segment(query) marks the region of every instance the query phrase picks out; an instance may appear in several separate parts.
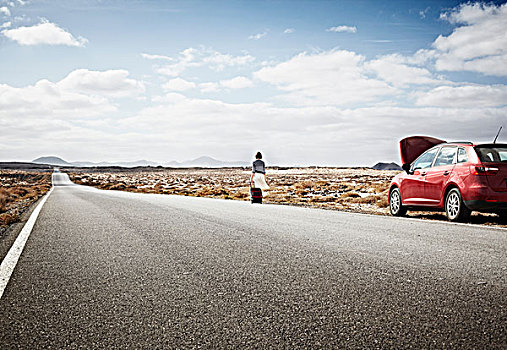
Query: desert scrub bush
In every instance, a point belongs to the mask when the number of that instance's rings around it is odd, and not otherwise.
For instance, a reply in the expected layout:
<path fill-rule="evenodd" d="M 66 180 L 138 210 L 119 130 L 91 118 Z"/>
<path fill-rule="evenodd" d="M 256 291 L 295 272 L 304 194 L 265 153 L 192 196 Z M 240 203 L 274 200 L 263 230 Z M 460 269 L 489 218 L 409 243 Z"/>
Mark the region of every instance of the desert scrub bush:
<path fill-rule="evenodd" d="M 304 181 L 295 183 L 293 186 L 296 189 L 302 190 L 303 189 L 311 189 L 314 182 L 307 180 Z"/>
<path fill-rule="evenodd" d="M 372 204 L 376 203 L 379 199 L 379 196 L 375 195 L 370 195 L 370 196 L 354 198 L 351 202 L 353 203 L 364 204 Z"/>
<path fill-rule="evenodd" d="M 336 200 L 332 197 L 314 196 L 309 201 L 309 203 L 326 203 L 335 201 Z"/>
<path fill-rule="evenodd" d="M 320 180 L 315 182 L 315 186 L 321 187 L 326 186 L 330 185 L 329 184 L 329 182 L 328 181 Z"/>
<path fill-rule="evenodd" d="M 7 191 L 5 189 L 1 188 L 0 189 L 0 213 L 5 212 L 7 208 L 8 199 L 9 195 Z"/>
<path fill-rule="evenodd" d="M 388 190 L 390 182 L 384 182 L 382 183 L 375 183 L 371 185 L 371 187 L 375 193 L 382 193 Z"/>
<path fill-rule="evenodd" d="M 114 184 L 108 188 L 111 190 L 125 190 L 126 188 L 125 184 L 121 183 L 117 184 Z"/>
<path fill-rule="evenodd" d="M 19 221 L 19 217 L 17 214 L 13 213 L 2 213 L 4 214 L 0 214 L 0 225 L 3 226 L 9 225 L 18 221 Z"/>
<path fill-rule="evenodd" d="M 387 195 L 380 197 L 376 203 L 379 208 L 387 208 L 389 205 L 389 203 Z"/>
<path fill-rule="evenodd" d="M 340 195 L 341 198 L 357 198 L 361 196 L 358 193 L 354 192 L 346 192 Z"/>
<path fill-rule="evenodd" d="M 14 187 L 9 190 L 11 198 L 12 197 L 17 198 L 21 198 L 25 196 L 28 192 L 28 190 L 24 187 Z"/>
<path fill-rule="evenodd" d="M 232 199 L 240 200 L 244 200 L 248 198 L 249 196 L 249 194 L 247 190 L 242 191 L 241 189 L 240 191 L 234 192 L 230 195 Z"/>

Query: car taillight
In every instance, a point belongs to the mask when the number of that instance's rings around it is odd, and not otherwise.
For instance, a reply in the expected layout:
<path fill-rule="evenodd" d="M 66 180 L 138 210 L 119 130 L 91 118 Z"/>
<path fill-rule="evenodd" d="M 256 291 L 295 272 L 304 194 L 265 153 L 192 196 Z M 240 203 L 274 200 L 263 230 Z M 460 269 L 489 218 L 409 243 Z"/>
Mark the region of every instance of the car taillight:
<path fill-rule="evenodd" d="M 472 166 L 471 169 L 472 175 L 495 175 L 499 170 L 499 169 L 494 167 L 476 166 Z"/>

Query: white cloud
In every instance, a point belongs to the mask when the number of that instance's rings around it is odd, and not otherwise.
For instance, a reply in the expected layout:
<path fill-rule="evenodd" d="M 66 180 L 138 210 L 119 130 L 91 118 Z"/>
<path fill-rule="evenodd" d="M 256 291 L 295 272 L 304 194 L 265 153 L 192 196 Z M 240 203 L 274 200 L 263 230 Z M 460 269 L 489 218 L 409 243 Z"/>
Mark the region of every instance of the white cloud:
<path fill-rule="evenodd" d="M 10 22 L 6 22 L 0 25 L 0 28 L 8 28 L 10 27 L 12 23 L 9 21 Z"/>
<path fill-rule="evenodd" d="M 215 82 L 205 82 L 207 83 L 203 83 L 199 84 L 199 88 L 201 89 L 201 92 L 216 92 L 220 91 L 220 84 Z"/>
<path fill-rule="evenodd" d="M 162 85 L 163 89 L 167 91 L 169 90 L 178 91 L 184 91 L 195 88 L 196 86 L 195 82 L 190 82 L 180 78 L 175 78 Z"/>
<path fill-rule="evenodd" d="M 57 84 L 66 90 L 93 95 L 98 95 L 114 97 L 124 97 L 139 94 L 145 90 L 144 84 L 134 79 L 128 79 L 129 72 L 125 70 L 91 71 L 86 69 L 79 69 L 72 72 Z"/>
<path fill-rule="evenodd" d="M 425 8 L 427 9 L 421 10 L 419 11 L 419 15 L 421 19 L 425 19 L 428 12 L 429 12 L 430 8 L 430 7 Z"/>
<path fill-rule="evenodd" d="M 417 98 L 416 105 L 421 106 L 436 106 L 441 107 L 464 108 L 495 107 L 507 106 L 507 86 L 503 85 L 493 85 L 489 86 L 483 85 L 466 85 L 457 87 L 449 86 L 441 86 L 433 89 L 425 93 L 417 93 Z"/>
<path fill-rule="evenodd" d="M 248 78 L 241 76 L 230 79 L 224 80 L 217 82 L 208 82 L 199 84 L 199 88 L 201 89 L 201 92 L 217 92 L 224 89 L 240 89 L 252 87 L 254 86 L 253 82 Z"/>
<path fill-rule="evenodd" d="M 410 56 L 405 56 L 397 55 L 397 56 L 402 58 L 403 59 L 405 63 L 416 65 L 426 65 L 434 60 L 438 57 L 438 53 L 434 50 L 423 49 L 419 49 L 414 55 Z"/>
<path fill-rule="evenodd" d="M 454 24 L 458 24 L 462 23 L 467 24 L 479 23 L 490 18 L 490 17 L 498 14 L 503 11 L 501 6 L 489 5 L 484 3 L 478 2 L 475 3 L 469 2 L 462 4 L 450 11 L 442 13 L 440 16 L 441 19 L 446 20 Z"/>
<path fill-rule="evenodd" d="M 149 54 L 145 53 L 141 53 L 141 56 L 146 59 L 153 60 L 159 60 L 174 61 L 174 59 L 168 56 L 163 55 Z"/>
<path fill-rule="evenodd" d="M 180 52 L 178 56 L 174 58 L 167 56 L 153 55 L 144 55 L 143 57 L 150 59 L 155 59 L 155 56 L 159 59 L 171 60 L 175 62 L 171 64 L 156 67 L 156 71 L 160 74 L 174 77 L 178 76 L 189 68 L 193 68 L 206 66 L 215 71 L 221 71 L 228 67 L 240 66 L 244 66 L 254 61 L 255 59 L 252 55 L 246 54 L 236 56 L 229 54 L 224 54 L 214 50 L 201 47 L 200 49 L 188 48 Z"/>
<path fill-rule="evenodd" d="M 440 35 L 433 43 L 436 58 L 435 65 L 436 69 L 447 71 L 472 71 L 490 75 L 507 76 L 507 30 L 507 3 L 499 6 L 478 3 L 466 3 L 449 12 L 442 14 L 441 18 L 459 26 L 448 36 Z"/>
<path fill-rule="evenodd" d="M 393 55 L 384 56 L 374 60 L 365 63 L 365 68 L 376 73 L 378 77 L 385 81 L 390 83 L 395 86 L 403 88 L 412 85 L 441 84 L 442 80 L 434 78 L 432 73 L 428 69 L 413 66 L 406 64 L 407 60 L 402 56 L 393 54 Z"/>
<path fill-rule="evenodd" d="M 504 8 L 500 6 L 467 4 L 447 13 L 441 17 L 458 26 L 451 34 L 436 40 L 432 48 L 420 50 L 414 56 L 390 55 L 369 60 L 355 52 L 334 50 L 311 54 L 302 53 L 282 62 L 264 62 L 264 67 L 253 74 L 253 82 L 248 73 L 233 78 L 201 83 L 196 78 L 204 69 L 191 69 L 206 67 L 218 72 L 231 67 L 251 68 L 255 58 L 244 52 L 237 55 L 223 53 L 207 48 L 189 48 L 171 56 L 141 53 L 159 71 L 174 78 L 161 86 L 166 91 L 141 103 L 139 94 L 145 90 L 142 82 L 130 77 L 125 69 L 96 72 L 83 69 L 72 72 L 58 83 L 42 80 L 33 85 L 20 88 L 0 84 L 0 156 L 5 157 L 25 149 L 64 150 L 75 157 L 92 158 L 107 151 L 109 159 L 129 157 L 161 160 L 186 159 L 209 153 L 222 159 L 242 159 L 251 157 L 253 147 L 262 149 L 271 164 L 300 164 L 371 165 L 380 160 L 398 160 L 398 139 L 415 132 L 447 139 L 491 140 L 507 114 L 507 87 L 503 85 L 480 85 L 468 83 L 455 83 L 442 79 L 429 67 L 446 70 L 444 63 L 456 62 L 455 70 L 467 70 L 489 74 L 505 75 L 505 45 L 494 26 L 503 28 L 504 23 L 498 19 Z M 215 92 L 254 87 L 254 82 L 261 90 L 270 83 L 280 94 L 265 102 L 237 104 L 216 100 L 188 98 L 182 92 L 197 88 L 204 92 Z M 133 96 L 123 107 L 113 98 Z M 131 106 L 150 105 L 137 112 Z M 478 34 L 479 30 L 493 29 L 490 34 Z M 471 37 L 478 38 L 475 46 L 468 41 Z M 189 69 L 189 78 L 179 77 Z"/>
<path fill-rule="evenodd" d="M 243 55 L 239 56 L 233 56 L 229 54 L 223 54 L 216 51 L 210 51 L 207 56 L 203 57 L 202 62 L 207 65 L 208 65 L 213 69 L 217 71 L 222 71 L 225 67 L 236 66 L 243 66 L 254 61 L 254 57 L 248 54 Z"/>
<path fill-rule="evenodd" d="M 349 26 L 343 25 L 341 26 L 337 26 L 326 29 L 326 31 L 331 32 L 342 32 L 355 33 L 357 32 L 357 28 L 354 26 Z"/>
<path fill-rule="evenodd" d="M 27 20 L 27 19 L 26 15 L 23 15 L 19 16 L 15 16 L 14 18 L 14 22 L 22 22 Z"/>
<path fill-rule="evenodd" d="M 278 87 L 282 91 L 286 92 L 282 98 L 298 105 L 346 105 L 356 103 L 364 103 L 376 101 L 379 97 L 393 94 L 398 91 L 381 80 L 368 77 L 367 70 L 364 66 L 364 57 L 350 51 L 337 51 L 333 50 L 316 54 L 302 53 L 285 62 L 270 67 L 266 67 L 254 73 L 254 77 L 262 81 L 270 83 Z"/>
<path fill-rule="evenodd" d="M 234 89 L 241 89 L 246 88 L 253 87 L 253 82 L 249 79 L 245 77 L 241 76 L 239 76 L 234 78 L 220 81 L 220 85 L 225 88 Z"/>
<path fill-rule="evenodd" d="M 76 70 L 57 83 L 43 79 L 32 85 L 21 87 L 13 87 L 6 84 L 0 84 L 0 128 L 6 147 L 1 147 L 0 156 L 17 159 L 26 157 L 26 153 L 35 152 L 32 159 L 42 154 L 51 154 L 57 151 L 59 156 L 65 156 L 66 152 L 70 152 L 74 158 L 82 154 L 85 160 L 94 155 L 101 155 L 107 149 L 107 154 L 113 156 L 117 145 L 122 145 L 119 152 L 128 148 L 132 140 L 115 130 L 117 123 L 107 117 L 119 111 L 118 107 L 109 99 L 130 90 L 137 90 L 140 86 L 127 78 L 123 71 L 92 72 L 85 70 Z M 120 89 L 112 93 L 111 89 Z M 25 152 L 24 156 L 19 152 Z"/>
<path fill-rule="evenodd" d="M 0 14 L 4 14 L 2 15 L 9 17 L 11 16 L 11 13 L 8 7 L 2 6 L 4 7 L 0 7 Z"/>
<path fill-rule="evenodd" d="M 132 79 L 127 78 L 129 72 L 120 70 L 112 70 L 103 72 L 91 71 L 80 69 L 72 72 L 63 79 L 56 83 L 43 79 L 32 85 L 24 87 L 14 87 L 4 84 L 0 84 L 0 118 L 7 119 L 53 118 L 57 120 L 67 120 L 99 116 L 116 111 L 117 107 L 111 103 L 110 98 L 131 95 L 143 90 L 142 84 Z"/>
<path fill-rule="evenodd" d="M 193 48 L 189 48 L 180 52 L 178 58 L 173 60 L 178 62 L 161 67 L 156 70 L 159 74 L 170 76 L 177 76 L 187 69 L 191 67 L 198 67 L 202 65 L 202 62 L 198 62 L 196 58 L 196 54 L 199 51 Z"/>
<path fill-rule="evenodd" d="M 86 117 L 92 117 L 105 113 L 114 112 L 116 109 L 107 99 L 101 96 L 91 96 L 66 90 L 57 84 L 46 80 L 40 80 L 35 85 L 20 88 L 16 88 L 4 84 L 0 84 L 0 118 L 4 119 L 35 118 L 53 118 L 60 119 Z"/>
<path fill-rule="evenodd" d="M 53 23 L 47 21 L 43 21 L 35 26 L 27 27 L 21 27 L 2 31 L 3 34 L 10 39 L 15 41 L 22 45 L 38 45 L 42 44 L 53 45 L 63 45 L 81 47 L 87 43 L 87 39 L 80 37 L 76 38 L 71 34 Z"/>
<path fill-rule="evenodd" d="M 150 144 L 155 143 L 164 149 L 170 149 L 184 159 L 194 157 L 212 150 L 226 159 L 242 159 L 237 155 L 242 154 L 249 158 L 253 147 L 262 149 L 272 164 L 298 164 L 372 165 L 381 160 L 399 160 L 397 141 L 407 135 L 413 134 L 414 130 L 446 139 L 470 139 L 474 141 L 489 137 L 489 129 L 496 131 L 498 123 L 504 119 L 507 108 L 442 108 L 438 107 L 404 108 L 390 106 L 346 109 L 331 106 L 279 107 L 266 103 L 234 104 L 214 100 L 187 98 L 182 95 L 168 97 L 168 102 L 146 108 L 134 116 L 120 121 L 122 126 L 131 128 L 151 137 Z M 149 152 L 161 152 L 154 147 Z M 479 123 L 482 128 L 475 128 Z"/>
<path fill-rule="evenodd" d="M 295 32 L 295 29 L 293 28 L 289 28 L 285 29 L 283 33 L 286 34 L 290 34 Z"/>
<path fill-rule="evenodd" d="M 266 36 L 267 34 L 267 32 L 261 32 L 263 33 L 259 33 L 252 35 L 249 36 L 248 39 L 253 40 L 258 40 Z"/>
<path fill-rule="evenodd" d="M 162 96 L 156 96 L 152 98 L 152 101 L 158 103 L 177 103 L 182 101 L 186 99 L 186 98 L 183 94 L 170 92 Z"/>

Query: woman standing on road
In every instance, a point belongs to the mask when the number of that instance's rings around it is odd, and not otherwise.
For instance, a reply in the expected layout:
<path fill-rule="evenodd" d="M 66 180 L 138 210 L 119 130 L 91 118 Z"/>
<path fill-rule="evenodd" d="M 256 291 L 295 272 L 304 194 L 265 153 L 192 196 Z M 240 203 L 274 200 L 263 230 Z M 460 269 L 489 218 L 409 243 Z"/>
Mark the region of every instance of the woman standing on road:
<path fill-rule="evenodd" d="M 255 188 L 259 188 L 263 190 L 265 190 L 269 189 L 269 187 L 267 183 L 265 167 L 265 163 L 261 160 L 262 158 L 262 154 L 258 151 L 256 155 L 256 159 L 253 163 L 252 168 L 251 183 Z"/>

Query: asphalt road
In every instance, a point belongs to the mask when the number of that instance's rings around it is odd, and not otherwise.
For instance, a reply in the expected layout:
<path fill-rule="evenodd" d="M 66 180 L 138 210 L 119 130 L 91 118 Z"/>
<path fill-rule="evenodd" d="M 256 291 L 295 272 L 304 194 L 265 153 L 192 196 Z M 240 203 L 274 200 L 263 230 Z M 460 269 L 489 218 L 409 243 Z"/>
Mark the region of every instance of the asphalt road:
<path fill-rule="evenodd" d="M 273 205 L 253 205 L 247 202 L 97 190 L 93 188 L 69 185 L 65 174 L 56 174 L 54 190 L 44 206 L 0 303 L 0 348 L 226 348 L 507 348 L 507 230 Z"/>

